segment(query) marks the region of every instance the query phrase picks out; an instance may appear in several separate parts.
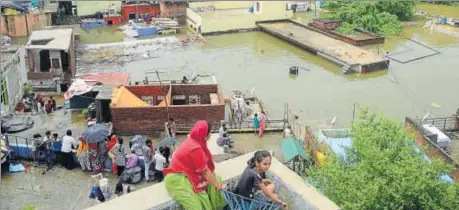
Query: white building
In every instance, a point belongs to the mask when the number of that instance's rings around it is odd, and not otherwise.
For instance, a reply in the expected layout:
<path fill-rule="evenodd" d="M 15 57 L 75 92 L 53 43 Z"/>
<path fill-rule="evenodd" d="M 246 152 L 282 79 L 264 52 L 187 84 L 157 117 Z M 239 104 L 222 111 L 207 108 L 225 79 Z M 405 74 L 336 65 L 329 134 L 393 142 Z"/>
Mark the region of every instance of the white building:
<path fill-rule="evenodd" d="M 25 62 L 25 48 L 19 48 L 17 52 L 8 60 L 1 65 L 1 112 L 10 112 L 14 111 L 15 106 L 21 99 L 23 95 L 24 91 L 24 85 L 27 81 L 27 76 Z"/>

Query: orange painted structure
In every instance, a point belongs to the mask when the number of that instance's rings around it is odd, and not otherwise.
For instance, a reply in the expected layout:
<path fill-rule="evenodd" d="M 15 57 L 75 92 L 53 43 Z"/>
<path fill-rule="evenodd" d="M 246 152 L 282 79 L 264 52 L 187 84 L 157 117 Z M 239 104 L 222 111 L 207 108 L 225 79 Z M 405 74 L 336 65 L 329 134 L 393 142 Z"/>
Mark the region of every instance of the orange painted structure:
<path fill-rule="evenodd" d="M 124 18 L 120 15 L 116 16 L 108 16 L 104 17 L 104 21 L 105 25 L 120 25 L 122 23 L 123 19 Z"/>
<path fill-rule="evenodd" d="M 121 8 L 121 15 L 123 19 L 123 21 L 128 21 L 132 19 L 137 19 L 142 15 L 148 14 L 152 17 L 156 17 L 160 16 L 160 8 L 159 4 L 133 4 L 129 5 L 122 5 Z"/>

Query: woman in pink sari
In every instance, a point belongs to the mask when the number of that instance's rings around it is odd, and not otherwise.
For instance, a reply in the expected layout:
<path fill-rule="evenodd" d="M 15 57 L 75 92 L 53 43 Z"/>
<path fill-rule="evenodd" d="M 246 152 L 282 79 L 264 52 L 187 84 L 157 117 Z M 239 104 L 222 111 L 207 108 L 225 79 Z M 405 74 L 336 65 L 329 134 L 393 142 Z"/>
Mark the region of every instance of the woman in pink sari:
<path fill-rule="evenodd" d="M 263 136 L 264 130 L 266 126 L 266 116 L 264 111 L 262 111 L 258 117 L 259 119 L 258 118 L 259 122 L 259 137 Z"/>

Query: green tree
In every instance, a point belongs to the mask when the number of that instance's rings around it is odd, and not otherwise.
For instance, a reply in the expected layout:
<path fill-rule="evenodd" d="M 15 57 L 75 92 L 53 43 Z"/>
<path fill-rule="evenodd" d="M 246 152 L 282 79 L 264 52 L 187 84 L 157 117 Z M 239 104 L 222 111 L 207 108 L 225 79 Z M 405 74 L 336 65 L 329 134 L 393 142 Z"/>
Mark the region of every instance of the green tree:
<path fill-rule="evenodd" d="M 353 146 L 346 151 L 346 160 L 332 155 L 322 167 L 313 168 L 308 171 L 311 182 L 333 201 L 345 209 L 369 209 L 373 210 L 392 209 L 459 209 L 459 199 L 456 199 L 459 194 L 458 184 L 451 184 L 438 178 L 444 174 L 448 174 L 453 169 L 451 165 L 447 165 L 437 160 L 430 162 L 425 159 L 423 153 L 416 149 L 413 140 L 399 122 L 392 121 L 363 110 L 358 122 L 353 125 L 352 130 Z"/>
<path fill-rule="evenodd" d="M 329 1 L 325 3 L 325 7 L 330 11 L 332 18 L 336 18 L 342 20 L 345 24 L 341 27 L 345 27 L 347 29 L 338 29 L 338 31 L 348 31 L 347 28 L 362 28 L 375 33 L 382 34 L 396 34 L 401 32 L 402 28 L 400 21 L 406 21 L 414 19 L 414 10 L 415 2 L 375 2 L 371 1 L 365 2 L 351 2 Z"/>

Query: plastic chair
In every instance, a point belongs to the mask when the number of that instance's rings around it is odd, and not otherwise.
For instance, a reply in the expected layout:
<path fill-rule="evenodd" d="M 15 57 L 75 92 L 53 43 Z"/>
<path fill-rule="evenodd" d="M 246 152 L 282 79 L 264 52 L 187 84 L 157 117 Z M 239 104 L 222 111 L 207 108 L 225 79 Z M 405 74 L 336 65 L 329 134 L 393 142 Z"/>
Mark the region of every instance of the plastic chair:
<path fill-rule="evenodd" d="M 242 196 L 236 194 L 229 191 L 224 190 L 222 193 L 226 202 L 231 210 L 255 210 L 253 209 L 262 210 L 278 210 L 280 209 L 280 205 L 272 204 L 265 202 L 257 200 L 246 198 Z"/>

